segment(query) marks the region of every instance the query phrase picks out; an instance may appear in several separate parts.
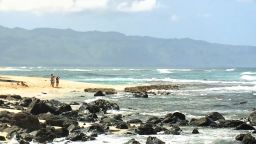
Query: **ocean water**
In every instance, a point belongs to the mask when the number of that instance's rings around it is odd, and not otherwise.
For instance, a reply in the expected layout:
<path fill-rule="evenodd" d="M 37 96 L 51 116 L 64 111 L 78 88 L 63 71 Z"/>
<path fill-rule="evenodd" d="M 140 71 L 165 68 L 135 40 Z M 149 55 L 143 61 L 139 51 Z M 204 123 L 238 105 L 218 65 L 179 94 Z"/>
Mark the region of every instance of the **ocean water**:
<path fill-rule="evenodd" d="M 184 113 L 188 120 L 206 115 L 207 113 L 216 111 L 222 113 L 226 119 L 246 119 L 256 106 L 256 69 L 252 68 L 208 69 L 198 69 L 144 68 L 89 68 L 77 67 L 73 68 L 69 67 L 56 68 L 48 67 L 6 67 L 0 69 L 0 74 L 47 77 L 52 73 L 59 76 L 63 79 L 84 82 L 116 85 L 137 84 L 157 84 L 178 83 L 185 86 L 178 90 L 170 90 L 171 95 L 158 95 L 156 96 L 150 95 L 148 99 L 134 98 L 131 94 L 125 93 L 121 93 L 104 97 L 104 99 L 116 102 L 121 107 L 121 111 L 108 111 L 111 113 L 122 114 L 126 116 L 124 120 L 135 118 L 139 118 L 145 120 L 151 116 L 156 116 L 163 117 L 165 114 L 177 111 Z M 171 135 L 157 135 L 157 137 L 168 143 L 177 144 L 231 144 L 236 143 L 235 136 L 239 133 L 245 133 L 245 131 L 238 131 L 230 129 L 221 129 L 199 128 L 200 134 L 195 136 L 191 134 L 193 127 L 182 127 L 183 131 L 181 135 L 177 136 Z M 97 140 L 87 143 L 122 143 L 127 141 L 132 138 L 135 138 L 144 144 L 147 136 L 124 136 L 100 135 Z M 91 94 L 82 94 L 86 96 L 81 98 L 81 93 L 77 94 L 75 93 L 72 95 L 68 95 L 60 100 L 65 102 L 78 101 L 90 102 L 97 99 Z"/>

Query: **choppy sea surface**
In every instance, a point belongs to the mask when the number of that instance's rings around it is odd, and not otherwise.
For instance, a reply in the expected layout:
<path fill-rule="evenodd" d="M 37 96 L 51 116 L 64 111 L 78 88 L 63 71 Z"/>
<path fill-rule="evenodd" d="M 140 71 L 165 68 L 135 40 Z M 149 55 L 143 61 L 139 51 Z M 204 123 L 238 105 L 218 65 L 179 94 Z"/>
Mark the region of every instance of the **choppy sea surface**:
<path fill-rule="evenodd" d="M 150 95 L 148 99 L 134 98 L 131 94 L 121 93 L 104 97 L 104 99 L 116 102 L 120 107 L 121 111 L 110 111 L 110 113 L 116 113 L 126 115 L 131 115 L 130 118 L 138 118 L 145 120 L 151 116 L 164 116 L 165 114 L 177 111 L 184 113 L 188 119 L 203 116 L 210 112 L 216 111 L 222 113 L 226 119 L 246 119 L 256 106 L 256 68 L 235 68 L 197 69 L 183 69 L 161 68 L 94 68 L 72 67 L 52 68 L 54 67 L 5 67 L 0 69 L 0 74 L 43 77 L 48 77 L 52 73 L 59 76 L 63 79 L 84 82 L 116 85 L 137 84 L 157 84 L 178 83 L 186 86 L 178 90 L 170 90 L 171 95 L 162 95 L 156 96 Z M 181 135 L 177 136 L 173 135 L 157 135 L 157 137 L 166 142 L 172 144 L 231 144 L 236 143 L 235 136 L 240 133 L 245 133 L 242 131 L 238 131 L 231 129 L 223 129 L 199 128 L 200 134 L 195 136 L 191 134 L 193 127 L 182 127 L 183 131 Z M 124 136 L 100 135 L 96 141 L 86 142 L 91 144 L 104 143 L 122 143 L 128 141 L 132 137 Z M 61 100 L 65 102 L 78 101 L 92 101 L 97 99 L 91 93 L 82 98 L 80 94 L 75 94 L 66 97 Z M 146 140 L 146 136 L 131 136 L 144 144 Z"/>

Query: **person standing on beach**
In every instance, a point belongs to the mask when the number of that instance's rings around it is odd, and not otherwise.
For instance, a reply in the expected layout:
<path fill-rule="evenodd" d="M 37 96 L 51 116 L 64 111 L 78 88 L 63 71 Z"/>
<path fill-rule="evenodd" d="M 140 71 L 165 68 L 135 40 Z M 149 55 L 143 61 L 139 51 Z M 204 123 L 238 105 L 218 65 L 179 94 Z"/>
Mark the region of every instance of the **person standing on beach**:
<path fill-rule="evenodd" d="M 56 78 L 56 87 L 59 87 L 59 81 L 60 77 L 58 75 Z"/>
<path fill-rule="evenodd" d="M 51 73 L 50 82 L 52 87 L 54 87 L 55 80 L 55 76 L 52 74 Z"/>

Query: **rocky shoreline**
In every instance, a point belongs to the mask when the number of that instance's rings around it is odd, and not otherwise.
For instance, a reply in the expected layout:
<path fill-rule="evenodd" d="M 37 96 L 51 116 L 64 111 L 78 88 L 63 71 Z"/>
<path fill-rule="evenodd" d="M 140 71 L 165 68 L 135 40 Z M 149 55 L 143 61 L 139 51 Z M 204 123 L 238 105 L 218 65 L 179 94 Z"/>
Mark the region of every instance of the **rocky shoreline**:
<path fill-rule="evenodd" d="M 96 137 L 102 134 L 111 135 L 116 133 L 122 131 L 122 135 L 130 136 L 131 135 L 148 135 L 146 142 L 146 144 L 164 144 L 165 142 L 155 137 L 149 135 L 182 135 L 182 127 L 187 126 L 194 127 L 190 134 L 200 134 L 200 128 L 206 127 L 214 129 L 227 128 L 235 130 L 244 130 L 244 133 L 237 135 L 234 139 L 244 144 L 256 144 L 255 136 L 254 138 L 251 133 L 256 133 L 254 126 L 256 126 L 256 111 L 252 112 L 246 119 L 238 120 L 228 120 L 221 114 L 217 112 L 212 112 L 200 118 L 193 118 L 189 120 L 186 115 L 180 112 L 169 113 L 160 117 L 153 116 L 144 121 L 140 119 L 129 119 L 129 116 L 118 114 L 109 114 L 107 110 L 119 110 L 120 108 L 118 104 L 103 99 L 99 99 L 88 103 L 82 102 L 73 102 L 68 104 L 55 100 L 42 100 L 35 98 L 22 97 L 18 95 L 0 95 L 0 108 L 11 110 L 17 110 L 16 113 L 5 111 L 0 111 L 0 131 L 7 134 L 4 136 L 0 136 L 0 141 L 7 141 L 15 136 L 19 143 L 24 144 L 28 143 L 32 141 L 42 143 L 52 142 L 55 138 L 64 138 L 68 141 L 92 141 L 98 138 Z M 155 85 L 150 87 L 145 87 L 127 88 L 126 92 L 137 94 L 140 93 L 148 93 L 151 89 L 156 89 Z M 107 90 L 111 92 L 117 92 L 112 89 L 91 89 L 84 92 L 95 92 L 95 96 L 103 96 L 108 93 Z M 140 144 L 134 138 L 125 143 L 128 144 Z M 169 89 L 171 88 L 169 86 L 163 86 Z M 177 87 L 172 87 L 176 89 Z"/>

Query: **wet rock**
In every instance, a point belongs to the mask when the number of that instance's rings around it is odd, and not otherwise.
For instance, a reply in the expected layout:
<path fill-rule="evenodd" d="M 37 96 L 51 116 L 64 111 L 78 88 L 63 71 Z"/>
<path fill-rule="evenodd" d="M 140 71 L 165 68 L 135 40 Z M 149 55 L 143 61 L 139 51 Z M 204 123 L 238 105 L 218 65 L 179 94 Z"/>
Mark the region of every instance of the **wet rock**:
<path fill-rule="evenodd" d="M 77 102 L 71 102 L 70 105 L 79 105 L 79 103 Z"/>
<path fill-rule="evenodd" d="M 155 116 L 153 116 L 149 118 L 146 123 L 148 123 L 157 124 L 161 122 L 161 119 Z"/>
<path fill-rule="evenodd" d="M 36 99 L 34 98 L 29 106 L 28 111 L 29 112 L 34 115 L 36 115 L 49 112 L 55 114 L 56 110 L 52 107 L 51 107 L 44 102 L 46 101 L 42 101 L 38 99 Z"/>
<path fill-rule="evenodd" d="M 59 106 L 56 112 L 58 114 L 60 114 L 66 112 L 72 111 L 72 109 L 70 105 L 66 104 L 63 103 L 61 106 Z"/>
<path fill-rule="evenodd" d="M 0 136 L 0 141 L 6 141 L 5 137 L 4 136 Z"/>
<path fill-rule="evenodd" d="M 112 117 L 104 116 L 106 117 L 102 117 L 100 123 L 101 123 L 107 126 L 113 126 L 119 123 L 120 122 L 122 122 L 122 120 L 116 119 Z"/>
<path fill-rule="evenodd" d="M 91 125 L 88 130 L 90 132 L 94 132 L 98 134 L 104 134 L 105 133 L 105 129 L 103 125 L 96 123 L 95 123 Z"/>
<path fill-rule="evenodd" d="M 53 140 L 53 139 L 57 138 L 57 135 L 55 133 L 55 129 L 51 127 L 46 127 L 48 128 L 43 128 L 36 132 L 36 134 L 34 138 L 35 140 L 41 143 L 43 143 L 52 142 Z"/>
<path fill-rule="evenodd" d="M 71 133 L 66 139 L 73 141 L 84 141 L 82 142 L 87 141 L 89 140 L 89 138 L 86 134 L 79 132 L 75 132 L 77 133 Z"/>
<path fill-rule="evenodd" d="M 3 123 L 9 123 L 12 118 L 13 113 L 11 113 L 7 111 L 1 111 L 0 114 L 0 122 Z"/>
<path fill-rule="evenodd" d="M 41 100 L 34 98 L 31 103 L 28 108 L 28 112 L 32 113 L 32 114 L 36 115 L 49 112 L 56 115 L 60 114 L 64 112 L 71 111 L 72 109 L 70 105 L 63 103 L 60 102 L 55 100 L 49 100 L 51 101 L 45 100 Z"/>
<path fill-rule="evenodd" d="M 192 120 L 191 118 L 190 125 L 197 126 L 209 126 L 216 127 L 217 125 L 215 122 L 210 119 L 206 117 L 203 117 L 198 119 L 192 118 Z"/>
<path fill-rule="evenodd" d="M 139 93 L 134 93 L 133 96 L 137 98 L 148 98 L 148 96 L 147 92 L 141 92 Z"/>
<path fill-rule="evenodd" d="M 139 119 L 130 119 L 132 120 L 128 120 L 127 123 L 132 124 L 141 124 L 143 122 Z"/>
<path fill-rule="evenodd" d="M 159 125 L 154 125 L 154 127 L 153 127 L 156 132 L 166 131 L 165 130 L 167 129 L 162 126 L 163 125 L 157 124 Z"/>
<path fill-rule="evenodd" d="M 81 128 L 77 125 L 73 124 L 72 124 L 66 129 L 70 132 L 72 132 L 79 129 Z"/>
<path fill-rule="evenodd" d="M 255 111 L 249 115 L 248 119 L 251 124 L 251 125 L 256 126 L 256 111 Z"/>
<path fill-rule="evenodd" d="M 11 135 L 12 135 L 13 131 L 14 132 L 20 131 L 20 129 L 24 130 L 28 132 L 29 132 L 40 129 L 41 127 L 40 123 L 39 122 L 38 118 L 28 113 L 23 112 L 17 113 L 11 113 L 6 111 L 2 111 L 1 113 L 0 111 L 0 121 L 3 123 L 7 123 L 12 127 L 8 127 L 8 128 L 3 125 L 2 124 L 1 129 L 5 131 Z"/>
<path fill-rule="evenodd" d="M 120 121 L 122 122 L 118 122 L 116 125 L 116 128 L 121 129 L 128 129 L 129 126 L 128 125 L 126 122 Z"/>
<path fill-rule="evenodd" d="M 117 120 L 123 121 L 122 118 L 123 117 L 122 114 L 117 114 L 113 115 L 113 118 Z"/>
<path fill-rule="evenodd" d="M 87 110 L 91 113 L 95 113 L 93 114 L 98 113 L 101 111 L 100 107 L 98 107 L 98 106 L 85 103 L 84 102 L 80 108 L 79 107 L 79 112 L 82 113 L 84 113 L 85 110 Z"/>
<path fill-rule="evenodd" d="M 94 93 L 100 91 L 101 91 L 107 95 L 116 94 L 117 92 L 115 89 L 111 88 L 88 88 L 84 89 L 84 92 L 89 92 Z"/>
<path fill-rule="evenodd" d="M 98 107 L 102 110 L 100 111 L 103 111 L 105 114 L 107 110 L 119 110 L 119 106 L 115 103 L 112 103 L 106 100 L 100 99 L 95 101 L 94 101 L 88 104 L 90 104 Z"/>
<path fill-rule="evenodd" d="M 22 99 L 19 103 L 20 106 L 27 107 L 31 104 L 32 100 L 32 98 L 26 98 L 26 97 Z"/>
<path fill-rule="evenodd" d="M 242 143 L 243 144 L 256 144 L 256 142 L 255 137 L 254 137 L 250 134 L 246 134 L 243 136 Z"/>
<path fill-rule="evenodd" d="M 23 140 L 23 142 L 28 143 L 26 142 L 31 142 L 33 138 L 33 136 L 31 134 L 27 133 L 19 133 L 21 134 L 17 134 L 16 137 L 18 140 Z"/>
<path fill-rule="evenodd" d="M 172 113 L 168 113 L 163 119 L 162 122 L 165 123 L 176 123 L 172 121 L 174 121 L 172 115 Z"/>
<path fill-rule="evenodd" d="M 225 118 L 223 117 L 224 116 L 217 112 L 212 112 L 206 115 L 208 116 L 205 117 L 209 118 L 214 121 L 221 120 L 225 120 Z"/>
<path fill-rule="evenodd" d="M 79 119 L 78 117 L 79 121 L 90 122 L 94 122 L 98 120 L 98 116 L 94 113 L 90 113 L 90 114 L 85 115 L 87 116 L 79 117 Z"/>
<path fill-rule="evenodd" d="M 77 127 L 78 123 L 76 120 L 69 119 L 63 116 L 58 115 L 46 114 L 42 114 L 44 115 L 40 115 L 40 119 L 45 120 L 47 125 L 53 126 L 57 126 L 67 128 L 71 125 L 76 125 Z"/>
<path fill-rule="evenodd" d="M 30 142 L 26 141 L 22 139 L 18 141 L 19 143 L 20 144 L 30 144 Z"/>
<path fill-rule="evenodd" d="M 254 130 L 256 129 L 252 126 L 245 123 L 244 123 L 240 125 L 235 128 L 235 130 Z"/>
<path fill-rule="evenodd" d="M 132 139 L 127 142 L 123 144 L 141 144 L 139 142 L 134 139 Z"/>
<path fill-rule="evenodd" d="M 179 112 L 175 112 L 175 113 L 172 114 L 172 113 L 167 114 L 162 121 L 164 123 L 175 124 L 184 125 L 188 125 L 188 123 L 186 119 L 185 115 Z"/>
<path fill-rule="evenodd" d="M 5 136 L 9 139 L 13 137 L 15 135 L 20 134 L 18 133 L 23 133 L 22 129 L 17 126 L 11 126 L 6 128 L 2 131 L 7 133 L 7 136 Z"/>
<path fill-rule="evenodd" d="M 79 115 L 77 110 L 73 111 L 74 110 L 70 111 L 69 111 L 61 113 L 60 115 L 71 119 L 76 119 L 80 116 Z"/>
<path fill-rule="evenodd" d="M 195 128 L 194 130 L 193 128 L 192 134 L 199 134 L 199 132 L 197 128 Z"/>
<path fill-rule="evenodd" d="M 0 105 L 1 107 L 4 103 L 4 101 L 2 100 L 0 100 Z"/>
<path fill-rule="evenodd" d="M 9 100 L 13 100 L 17 101 L 22 99 L 23 98 L 19 95 L 9 95 L 5 98 Z"/>
<path fill-rule="evenodd" d="M 32 131 L 37 130 L 41 128 L 41 126 L 39 122 L 38 118 L 28 113 L 22 112 L 20 113 L 14 114 L 11 120 L 12 121 L 11 124 L 14 125 L 15 125 L 23 129 L 25 129 L 30 132 Z"/>
<path fill-rule="evenodd" d="M 221 127 L 224 128 L 222 127 L 227 128 L 236 127 L 244 123 L 243 121 L 237 120 L 220 120 L 219 123 L 219 127 Z"/>
<path fill-rule="evenodd" d="M 95 101 L 94 101 L 90 103 L 83 103 L 83 104 L 79 109 L 80 112 L 85 112 L 83 111 L 87 110 L 91 113 L 97 113 L 102 111 L 102 112 L 106 113 L 108 109 L 109 110 L 119 110 L 119 106 L 115 103 L 112 103 L 106 100 L 100 99 Z"/>
<path fill-rule="evenodd" d="M 102 91 L 98 91 L 93 95 L 96 96 L 105 96 L 105 95 Z"/>
<path fill-rule="evenodd" d="M 3 130 L 9 127 L 7 123 L 0 123 L 0 131 L 5 131 Z"/>
<path fill-rule="evenodd" d="M 99 135 L 96 133 L 92 133 L 91 132 L 90 137 L 97 137 Z"/>
<path fill-rule="evenodd" d="M 0 95 L 0 99 L 6 99 L 8 96 L 9 95 Z"/>
<path fill-rule="evenodd" d="M 172 129 L 165 130 L 164 133 L 166 134 L 179 135 L 180 135 L 182 131 L 179 126 L 175 125 L 174 125 L 170 128 Z"/>
<path fill-rule="evenodd" d="M 238 135 L 234 138 L 238 141 L 242 141 L 245 135 L 246 134 L 240 134 Z"/>
<path fill-rule="evenodd" d="M 172 134 L 176 135 L 180 135 L 181 131 L 182 132 L 181 128 L 177 125 L 173 125 L 171 128 Z"/>
<path fill-rule="evenodd" d="M 172 117 L 176 118 L 174 119 L 182 120 L 186 120 L 186 119 L 185 115 L 179 112 L 176 112 L 172 114 Z"/>
<path fill-rule="evenodd" d="M 256 142 L 255 137 L 254 137 L 250 134 L 246 134 L 243 139 L 242 142 L 244 144 L 256 144 Z"/>
<path fill-rule="evenodd" d="M 140 135 L 152 135 L 157 133 L 153 127 L 153 124 L 149 123 L 145 123 L 147 124 L 142 124 L 134 131 Z"/>
<path fill-rule="evenodd" d="M 54 131 L 58 138 L 59 137 L 65 137 L 69 135 L 69 130 L 66 128 L 61 127 L 61 128 L 54 129 L 56 130 Z"/>
<path fill-rule="evenodd" d="M 156 137 L 151 137 L 150 135 L 147 139 L 146 144 L 164 144 L 166 143 Z"/>
<path fill-rule="evenodd" d="M 14 109 L 24 111 L 25 110 L 23 106 L 16 105 L 15 104 Z"/>
<path fill-rule="evenodd" d="M 179 86 L 178 85 L 174 85 L 170 84 L 172 85 L 157 85 L 143 86 L 129 87 L 125 88 L 125 92 L 136 93 L 147 92 L 151 90 L 168 90 L 179 89 Z"/>

